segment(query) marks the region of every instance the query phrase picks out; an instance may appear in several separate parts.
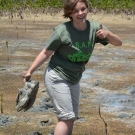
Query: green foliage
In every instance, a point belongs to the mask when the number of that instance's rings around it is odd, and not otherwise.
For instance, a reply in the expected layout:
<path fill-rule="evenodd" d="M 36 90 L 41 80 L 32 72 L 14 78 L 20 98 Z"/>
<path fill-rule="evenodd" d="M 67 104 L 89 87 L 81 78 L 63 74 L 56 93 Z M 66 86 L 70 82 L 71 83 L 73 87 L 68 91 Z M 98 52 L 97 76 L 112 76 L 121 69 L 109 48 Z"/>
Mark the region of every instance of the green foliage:
<path fill-rule="evenodd" d="M 92 4 L 93 7 L 102 8 L 104 7 L 106 10 L 108 8 L 113 9 L 117 7 L 118 8 L 122 8 L 120 9 L 125 8 L 131 9 L 129 8 L 135 8 L 135 1 L 133 0 L 90 0 Z"/>
<path fill-rule="evenodd" d="M 63 3 L 62 1 L 56 0 L 34 0 L 36 1 L 32 0 L 0 0 L 0 9 L 4 9 L 9 10 L 16 8 L 16 9 L 24 7 L 27 8 L 29 7 L 34 8 L 44 8 L 49 6 L 52 7 L 60 7 L 58 8 L 62 7 Z"/>
<path fill-rule="evenodd" d="M 6 41 L 6 46 L 8 50 L 8 41 Z"/>
<path fill-rule="evenodd" d="M 3 96 L 5 95 L 1 94 L 0 95 L 0 113 L 3 114 Z"/>
<path fill-rule="evenodd" d="M 0 0 L 0 10 L 4 10 L 12 12 L 16 12 L 17 10 L 24 9 L 40 9 L 40 10 L 44 9 L 48 7 L 55 8 L 62 8 L 63 4 L 63 0 Z M 135 0 L 89 0 L 90 4 L 91 2 L 91 7 L 89 8 L 95 8 L 107 10 L 119 8 L 117 9 L 121 10 L 124 8 L 125 8 L 129 10 L 135 10 Z"/>
<path fill-rule="evenodd" d="M 0 101 L 3 102 L 3 94 L 0 94 L 0 98 L 1 96 Z"/>

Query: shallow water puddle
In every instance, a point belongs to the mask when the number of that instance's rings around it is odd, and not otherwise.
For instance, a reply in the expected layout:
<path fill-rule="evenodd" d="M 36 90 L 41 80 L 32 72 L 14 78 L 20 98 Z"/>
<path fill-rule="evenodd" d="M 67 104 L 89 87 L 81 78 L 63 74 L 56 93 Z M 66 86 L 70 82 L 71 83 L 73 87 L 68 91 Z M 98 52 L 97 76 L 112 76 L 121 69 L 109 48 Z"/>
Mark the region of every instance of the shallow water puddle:
<path fill-rule="evenodd" d="M 21 71 L 25 69 L 27 67 L 23 66 L 9 66 L 11 67 L 8 66 L 0 68 L 0 73 L 3 72 L 7 72 L 9 74 L 19 75 L 22 74 L 18 71 L 22 70 Z"/>
<path fill-rule="evenodd" d="M 113 91 L 105 89 L 99 87 L 95 87 L 93 88 L 92 88 L 94 92 L 95 95 L 96 93 L 96 99 L 95 97 L 92 101 L 97 103 L 103 105 L 102 111 L 107 112 L 116 112 L 124 110 L 126 110 L 130 111 L 135 110 L 135 96 L 133 95 L 128 95 L 120 94 L 116 91 Z"/>
<path fill-rule="evenodd" d="M 11 52 L 10 55 L 15 56 L 31 56 L 33 55 L 27 52 L 17 51 L 15 52 Z"/>
<path fill-rule="evenodd" d="M 99 58 L 93 55 L 93 57 L 92 55 L 89 61 L 92 62 L 98 62 L 99 60 Z"/>
<path fill-rule="evenodd" d="M 92 76 L 92 72 L 94 71 L 90 69 L 86 69 L 82 75 L 82 79 L 85 79 L 93 77 Z"/>

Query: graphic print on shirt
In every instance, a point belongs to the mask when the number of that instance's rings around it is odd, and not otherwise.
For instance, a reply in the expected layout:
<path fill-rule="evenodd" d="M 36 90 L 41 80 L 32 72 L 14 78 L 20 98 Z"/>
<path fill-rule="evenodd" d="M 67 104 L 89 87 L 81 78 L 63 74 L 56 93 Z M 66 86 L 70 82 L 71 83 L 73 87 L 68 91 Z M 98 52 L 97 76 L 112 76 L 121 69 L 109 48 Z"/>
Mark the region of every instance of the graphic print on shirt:
<path fill-rule="evenodd" d="M 79 49 L 79 51 L 77 53 L 73 54 L 69 54 L 68 57 L 72 62 L 84 62 L 88 61 L 92 54 L 92 53 L 94 46 L 91 42 L 88 41 L 88 43 L 86 45 L 85 42 L 82 42 L 82 44 L 78 43 L 80 42 L 75 42 L 75 47 Z M 84 49 L 90 50 L 92 50 L 88 52 L 90 53 L 85 54 L 87 53 L 83 53 L 86 52 L 81 50 L 85 50 Z"/>

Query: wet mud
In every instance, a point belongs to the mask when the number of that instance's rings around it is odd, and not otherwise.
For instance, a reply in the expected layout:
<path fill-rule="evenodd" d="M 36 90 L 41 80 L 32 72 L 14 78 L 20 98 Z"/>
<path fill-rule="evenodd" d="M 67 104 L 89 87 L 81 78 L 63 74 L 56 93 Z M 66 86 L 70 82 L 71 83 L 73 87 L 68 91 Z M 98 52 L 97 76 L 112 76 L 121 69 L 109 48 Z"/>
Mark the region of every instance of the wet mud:
<path fill-rule="evenodd" d="M 73 135 L 135 135 L 135 35 L 134 33 L 135 29 L 133 20 L 127 20 L 118 16 L 108 15 L 104 16 L 98 15 L 93 15 L 89 14 L 88 19 L 102 22 L 112 32 L 120 36 L 123 42 L 122 46 L 118 47 L 110 45 L 104 46 L 96 44 L 93 54 L 87 64 L 80 83 L 81 89 L 80 99 L 79 116 L 75 124 L 73 131 Z M 23 21 L 17 18 L 11 21 L 6 17 L 0 18 L 0 89 L 0 135 L 15 135 L 40 134 L 47 135 L 52 134 L 57 120 L 53 111 L 53 106 L 51 103 L 45 88 L 43 79 L 44 71 L 48 63 L 49 59 L 38 69 L 35 72 L 32 76 L 32 80 L 38 80 L 40 84 L 36 100 L 32 108 L 25 112 L 17 112 L 15 109 L 15 101 L 18 89 L 25 85 L 21 76 L 30 66 L 38 53 L 45 47 L 46 43 L 50 36 L 54 27 L 65 21 L 59 14 L 54 17 L 50 16 L 38 16 L 34 23 L 32 18 L 25 18 Z"/>

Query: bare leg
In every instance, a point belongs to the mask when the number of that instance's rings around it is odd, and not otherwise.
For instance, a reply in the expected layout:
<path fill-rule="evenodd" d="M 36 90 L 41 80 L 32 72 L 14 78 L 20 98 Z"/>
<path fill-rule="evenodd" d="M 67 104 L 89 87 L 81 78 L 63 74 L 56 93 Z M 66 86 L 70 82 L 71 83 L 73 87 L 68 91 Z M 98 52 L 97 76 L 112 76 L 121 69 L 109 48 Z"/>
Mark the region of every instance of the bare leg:
<path fill-rule="evenodd" d="M 56 124 L 54 135 L 72 135 L 73 124 L 73 120 L 69 119 L 71 120 L 66 120 L 58 121 L 57 126 Z"/>
<path fill-rule="evenodd" d="M 73 120 L 69 130 L 68 135 L 72 135 L 73 125 L 74 123 Z"/>

